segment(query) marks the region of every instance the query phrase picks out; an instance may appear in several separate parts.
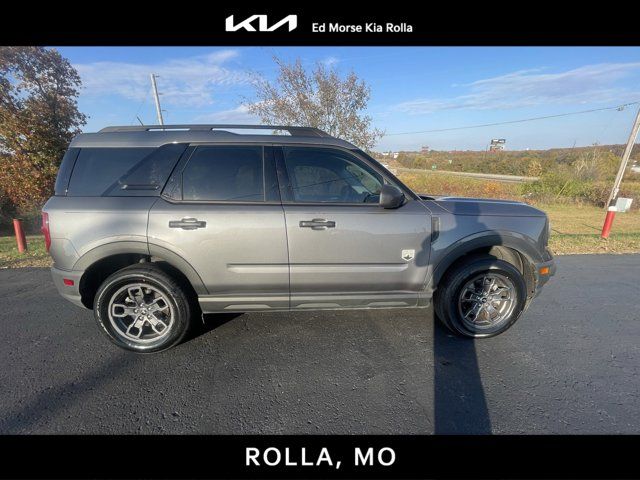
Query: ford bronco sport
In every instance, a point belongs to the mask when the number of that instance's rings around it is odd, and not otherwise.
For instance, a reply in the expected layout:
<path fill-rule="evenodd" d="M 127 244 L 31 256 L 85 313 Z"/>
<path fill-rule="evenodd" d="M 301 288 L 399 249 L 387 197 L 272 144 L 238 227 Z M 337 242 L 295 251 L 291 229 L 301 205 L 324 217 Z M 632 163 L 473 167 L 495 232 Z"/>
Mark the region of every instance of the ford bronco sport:
<path fill-rule="evenodd" d="M 192 323 L 198 325 L 202 313 L 228 312 L 427 307 L 433 298 L 435 314 L 444 325 L 459 335 L 476 338 L 494 336 L 506 330 L 516 321 L 556 269 L 547 245 L 550 225 L 544 212 L 520 202 L 417 195 L 366 153 L 351 144 L 313 128 L 274 126 L 209 125 L 179 125 L 156 127 L 108 127 L 97 133 L 80 134 L 73 140 L 61 164 L 53 196 L 43 208 L 43 234 L 53 260 L 52 277 L 61 295 L 75 304 L 92 310 L 100 327 L 117 346 L 138 352 L 157 352 L 180 343 Z"/>

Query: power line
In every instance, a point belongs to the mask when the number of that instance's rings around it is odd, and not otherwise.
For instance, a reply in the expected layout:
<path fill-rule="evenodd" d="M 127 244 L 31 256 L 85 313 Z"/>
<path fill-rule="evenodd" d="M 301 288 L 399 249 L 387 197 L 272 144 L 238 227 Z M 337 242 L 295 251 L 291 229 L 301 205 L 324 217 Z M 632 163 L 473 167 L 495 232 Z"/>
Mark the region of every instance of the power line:
<path fill-rule="evenodd" d="M 558 114 L 515 120 L 466 126 L 418 131 L 406 132 L 402 132 L 386 134 L 383 136 L 391 136 L 415 134 L 428 133 L 433 133 L 469 129 L 486 127 L 520 123 L 539 120 L 569 116 L 616 109 L 621 110 L 628 106 L 640 104 L 640 101 L 636 101 L 619 105 L 594 109 Z"/>
<path fill-rule="evenodd" d="M 143 99 L 139 105 L 134 115 L 134 120 L 132 120 L 130 124 L 133 125 L 135 122 L 135 119 L 139 119 L 137 120 L 140 121 L 139 116 L 140 111 L 143 106 L 146 102 L 148 98 L 149 94 L 149 92 L 148 90 Z"/>

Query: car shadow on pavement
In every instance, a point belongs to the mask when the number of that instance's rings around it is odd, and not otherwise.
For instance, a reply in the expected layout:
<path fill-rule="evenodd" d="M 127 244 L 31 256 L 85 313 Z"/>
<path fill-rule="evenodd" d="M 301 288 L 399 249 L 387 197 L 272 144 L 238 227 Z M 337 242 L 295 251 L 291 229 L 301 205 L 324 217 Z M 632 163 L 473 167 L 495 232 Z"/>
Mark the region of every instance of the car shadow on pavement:
<path fill-rule="evenodd" d="M 434 434 L 491 434 L 491 423 L 479 368 L 476 349 L 474 340 L 461 338 L 453 335 L 434 318 L 433 327 L 434 350 L 433 348 L 434 382 Z"/>
<path fill-rule="evenodd" d="M 199 323 L 197 328 L 192 328 L 184 341 L 190 341 L 195 339 L 216 329 L 242 315 L 243 313 L 230 312 L 228 313 L 217 313 L 211 314 L 207 313 L 202 315 L 202 322 Z"/>
<path fill-rule="evenodd" d="M 490 434 L 492 429 L 479 367 L 475 340 L 455 336 L 439 322 L 434 313 L 433 324 L 434 354 L 434 434 Z M 456 231 L 459 219 L 455 214 L 459 213 L 464 215 L 464 229 L 471 232 L 491 232 L 489 226 L 482 222 L 482 213 L 476 202 L 453 205 L 454 223 L 449 228 Z M 446 236 L 446 232 L 442 231 L 441 236 Z"/>

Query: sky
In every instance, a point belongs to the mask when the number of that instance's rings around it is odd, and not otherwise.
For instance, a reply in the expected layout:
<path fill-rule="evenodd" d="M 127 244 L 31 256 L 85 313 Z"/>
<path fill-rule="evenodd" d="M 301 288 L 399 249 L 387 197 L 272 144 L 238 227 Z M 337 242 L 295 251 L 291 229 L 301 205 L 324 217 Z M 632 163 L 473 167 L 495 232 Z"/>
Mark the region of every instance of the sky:
<path fill-rule="evenodd" d="M 507 149 L 515 150 L 625 143 L 639 105 L 588 113 L 513 124 L 439 132 L 413 133 L 435 130 L 511 121 L 615 106 L 640 100 L 640 47 L 494 47 L 70 47 L 57 47 L 80 73 L 83 84 L 78 102 L 80 110 L 89 117 L 84 132 L 93 132 L 110 125 L 138 125 L 137 116 L 146 124 L 157 123 L 149 76 L 156 73 L 165 123 L 259 123 L 242 104 L 254 100 L 252 81 L 256 74 L 273 80 L 277 73 L 273 56 L 289 61 L 300 59 L 309 69 L 319 62 L 335 67 L 343 76 L 353 71 L 370 86 L 371 96 L 366 113 L 371 116 L 373 125 L 386 133 L 375 149 L 380 151 L 419 150 L 423 145 L 438 150 L 485 150 L 492 138 L 505 138 Z"/>

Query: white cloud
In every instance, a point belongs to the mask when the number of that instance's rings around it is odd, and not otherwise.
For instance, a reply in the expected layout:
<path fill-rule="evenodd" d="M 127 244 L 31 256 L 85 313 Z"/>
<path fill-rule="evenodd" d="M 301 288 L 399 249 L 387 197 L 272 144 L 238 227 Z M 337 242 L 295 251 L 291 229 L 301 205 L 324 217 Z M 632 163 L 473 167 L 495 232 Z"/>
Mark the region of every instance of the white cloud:
<path fill-rule="evenodd" d="M 200 123 L 219 123 L 242 124 L 259 124 L 260 122 L 259 118 L 249 113 L 248 109 L 245 105 L 241 105 L 233 109 L 226 110 L 204 114 L 197 116 L 193 121 Z"/>
<path fill-rule="evenodd" d="M 340 62 L 340 59 L 334 56 L 329 56 L 321 60 L 321 63 L 328 67 L 335 65 Z"/>
<path fill-rule="evenodd" d="M 160 76 L 157 81 L 163 104 L 196 107 L 210 105 L 213 101 L 215 88 L 246 84 L 250 82 L 250 75 L 244 71 L 228 67 L 223 64 L 238 56 L 237 50 L 220 50 L 209 54 L 177 59 L 170 59 L 162 62 L 145 64 L 121 62 L 97 62 L 74 65 L 80 74 L 83 82 L 83 95 L 91 96 L 117 95 L 130 100 L 141 102 L 151 91 L 149 75 L 154 73 Z"/>
<path fill-rule="evenodd" d="M 617 81 L 640 70 L 640 63 L 608 63 L 588 65 L 560 73 L 545 73 L 540 69 L 518 71 L 495 77 L 480 80 L 464 85 L 452 85 L 457 88 L 466 88 L 468 91 L 461 95 L 442 98 L 421 98 L 401 103 L 393 107 L 395 110 L 411 114 L 423 114 L 441 110 L 460 109 L 503 109 L 541 105 L 558 104 L 575 104 L 625 101 L 639 93 L 618 86 Z"/>

